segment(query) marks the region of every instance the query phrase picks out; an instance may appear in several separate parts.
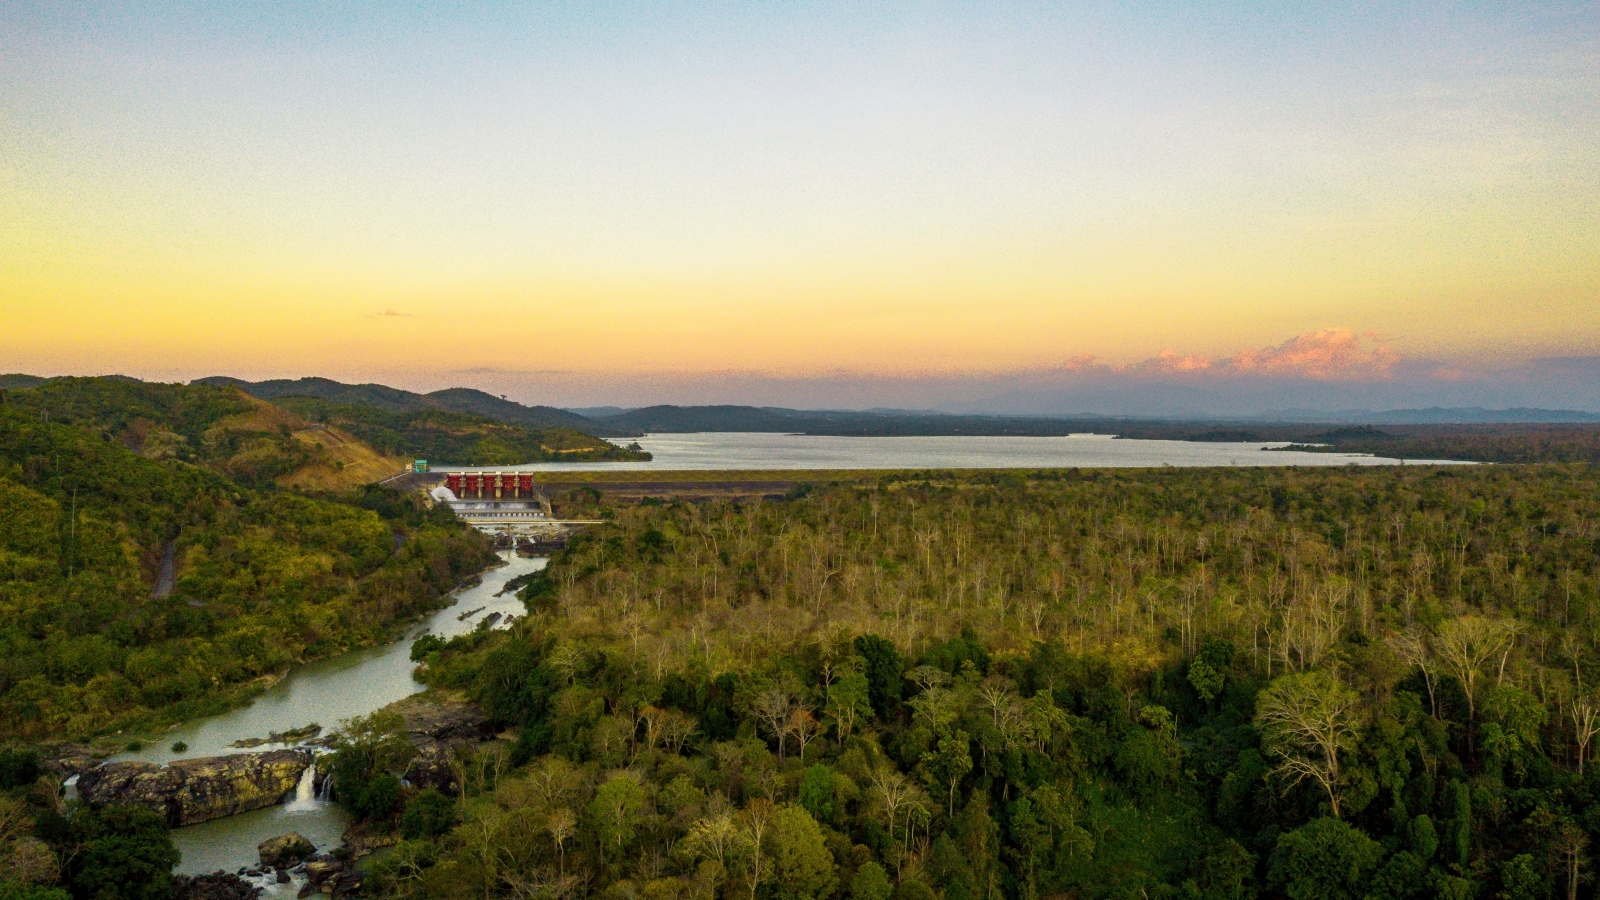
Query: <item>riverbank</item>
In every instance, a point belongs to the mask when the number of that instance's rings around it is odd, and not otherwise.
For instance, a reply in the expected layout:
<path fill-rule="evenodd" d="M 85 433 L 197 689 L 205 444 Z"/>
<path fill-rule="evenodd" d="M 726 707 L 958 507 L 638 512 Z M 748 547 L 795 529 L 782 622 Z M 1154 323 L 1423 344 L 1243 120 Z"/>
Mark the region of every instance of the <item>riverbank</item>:
<path fill-rule="evenodd" d="M 500 614 L 493 627 L 505 628 L 524 612 L 515 592 L 499 593 L 508 581 L 544 568 L 546 558 L 520 558 L 508 551 L 498 555 L 499 563 L 481 573 L 480 581 L 452 592 L 432 614 L 400 631 L 394 641 L 307 663 L 256 695 L 249 703 L 213 716 L 185 722 L 160 733 L 136 750 L 123 749 L 109 756 L 111 761 L 139 761 L 164 764 L 180 759 L 240 754 L 235 741 L 287 734 L 316 722 L 323 727 L 318 742 L 344 720 L 370 713 L 421 692 L 425 687 L 414 679 L 410 650 L 413 640 L 425 633 L 447 638 L 472 631 L 492 615 Z M 322 795 L 302 790 L 285 803 L 174 829 L 170 834 L 184 857 L 176 870 L 187 875 L 256 867 L 258 843 L 294 830 L 326 852 L 339 847 L 350 821 L 341 808 Z M 259 744 L 255 752 L 305 747 L 307 741 Z M 463 621 L 458 617 L 462 609 L 484 608 Z M 267 896 L 277 896 L 281 886 L 262 884 Z M 186 746 L 182 753 L 171 749 L 180 742 Z"/>

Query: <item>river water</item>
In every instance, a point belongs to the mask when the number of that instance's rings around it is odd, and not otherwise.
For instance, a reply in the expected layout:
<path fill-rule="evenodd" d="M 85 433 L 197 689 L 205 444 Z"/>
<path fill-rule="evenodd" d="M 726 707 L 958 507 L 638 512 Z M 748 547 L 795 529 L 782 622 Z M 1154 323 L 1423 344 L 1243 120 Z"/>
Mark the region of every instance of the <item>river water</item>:
<path fill-rule="evenodd" d="M 993 436 L 856 437 L 789 434 L 720 432 L 652 434 L 636 440 L 654 456 L 650 462 L 544 463 L 489 468 L 496 471 L 629 470 L 939 469 L 1114 467 L 1186 467 L 1395 465 L 1401 460 L 1355 454 L 1276 450 L 1285 443 L 1201 442 L 1126 439 L 1094 434 L 1043 437 Z M 449 467 L 470 472 L 472 467 Z M 448 461 L 433 461 L 440 468 Z"/>
<path fill-rule="evenodd" d="M 366 714 L 424 689 L 411 675 L 415 666 L 409 658 L 411 643 L 424 632 L 449 637 L 470 632 L 488 615 L 519 616 L 525 612 L 514 591 L 496 596 L 509 579 L 544 568 L 547 559 L 524 559 L 506 551 L 500 554 L 504 564 L 484 572 L 481 584 L 456 591 L 449 606 L 431 615 L 391 644 L 355 651 L 301 667 L 245 707 L 184 724 L 151 739 L 141 751 L 117 754 L 113 760 L 143 760 L 162 763 L 181 757 L 188 758 L 277 749 L 293 744 L 268 744 L 246 750 L 227 746 L 236 740 L 265 737 L 315 722 L 322 725 L 325 733 L 336 728 L 341 720 Z M 171 833 L 183 857 L 176 871 L 197 874 L 257 865 L 257 843 L 289 831 L 299 831 L 321 850 L 336 847 L 348 820 L 339 806 L 313 796 L 308 775 L 292 802 L 176 829 Z M 299 882 L 286 886 L 267 885 L 267 896 L 293 896 Z M 180 741 L 188 745 L 183 754 L 174 753 L 170 747 Z M 463 621 L 457 617 L 480 606 L 484 608 Z"/>

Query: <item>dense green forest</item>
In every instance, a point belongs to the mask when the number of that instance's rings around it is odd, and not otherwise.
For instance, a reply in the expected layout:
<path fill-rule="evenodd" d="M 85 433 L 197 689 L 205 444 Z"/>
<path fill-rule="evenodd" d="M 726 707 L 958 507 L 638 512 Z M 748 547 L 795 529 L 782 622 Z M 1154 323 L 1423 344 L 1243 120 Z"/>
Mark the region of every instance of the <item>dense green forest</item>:
<path fill-rule="evenodd" d="M 650 456 L 634 447 L 623 448 L 565 426 L 536 429 L 507 425 L 481 415 L 430 408 L 392 411 L 370 406 L 337 403 L 308 397 L 285 397 L 275 403 L 311 421 L 336 424 L 386 454 L 408 454 L 435 462 L 459 465 L 512 465 L 542 461 L 648 460 Z"/>
<path fill-rule="evenodd" d="M 446 590 L 493 559 L 484 539 L 462 527 L 446 509 L 425 510 L 417 500 L 375 487 L 334 500 L 277 491 L 255 491 L 178 458 L 146 459 L 122 445 L 110 432 L 60 424 L 15 403 L 0 406 L 0 736 L 9 738 L 86 737 L 112 728 L 197 714 L 297 662 L 380 640 L 398 620 L 431 608 Z"/>
<path fill-rule="evenodd" d="M 334 403 L 368 406 L 393 412 L 435 409 L 480 415 L 505 424 L 536 429 L 555 426 L 588 431 L 595 423 L 581 415 L 549 406 L 528 406 L 478 390 L 469 388 L 451 388 L 420 394 L 377 384 L 348 384 L 317 377 L 250 382 L 224 376 L 214 376 L 197 380 L 197 384 L 234 386 L 256 397 L 269 400 L 291 397 L 309 397 Z"/>
<path fill-rule="evenodd" d="M 1042 897 L 1527 898 L 1592 896 L 1592 842 L 1600 831 L 1600 777 L 1590 759 L 1600 720 L 1596 558 L 1600 551 L 1600 473 L 1586 466 L 1318 470 L 1178 470 L 910 475 L 796 490 L 783 502 L 614 505 L 590 492 L 568 498 L 611 520 L 577 541 L 524 590 L 530 615 L 510 631 L 420 641 L 413 650 L 435 690 L 466 692 L 519 737 L 460 760 L 461 799 L 399 791 L 393 775 L 406 756 L 378 720 L 359 723 L 339 756 L 339 796 L 354 809 L 407 835 L 367 889 L 390 897 L 524 897 L 1031 900 Z"/>
<path fill-rule="evenodd" d="M 229 387 L 155 383 L 126 378 L 104 377 L 87 378 L 65 377 L 41 380 L 25 389 L 10 389 L 3 396 L 5 404 L 49 422 L 78 426 L 106 437 L 146 457 L 176 459 L 208 468 L 248 487 L 271 488 L 278 478 L 317 462 L 324 449 L 314 443 L 295 439 L 292 432 L 305 427 L 305 423 Z"/>

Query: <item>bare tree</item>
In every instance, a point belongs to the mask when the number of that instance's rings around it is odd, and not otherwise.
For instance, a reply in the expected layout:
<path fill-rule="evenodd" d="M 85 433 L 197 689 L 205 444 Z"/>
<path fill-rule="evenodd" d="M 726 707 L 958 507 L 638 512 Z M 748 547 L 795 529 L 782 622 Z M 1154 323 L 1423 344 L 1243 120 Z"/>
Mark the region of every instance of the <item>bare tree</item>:
<path fill-rule="evenodd" d="M 794 736 L 799 746 L 801 760 L 804 761 L 805 748 L 813 740 L 821 734 L 823 727 L 806 708 L 800 707 L 792 712 L 787 723 L 788 733 Z"/>
<path fill-rule="evenodd" d="M 559 867 L 559 874 L 564 878 L 564 847 L 566 840 L 572 836 L 577 823 L 574 814 L 566 808 L 554 810 L 548 817 L 546 823 L 546 829 L 550 834 L 558 849 Z"/>
<path fill-rule="evenodd" d="M 1585 852 L 1588 842 L 1588 837 L 1584 830 L 1571 821 L 1562 821 L 1555 834 L 1554 848 L 1562 863 L 1567 876 L 1567 900 L 1576 900 L 1581 871 L 1585 861 Z"/>
<path fill-rule="evenodd" d="M 1431 714 L 1438 719 L 1437 698 L 1436 700 L 1437 665 L 1425 634 L 1414 627 L 1388 638 L 1386 642 L 1394 652 L 1409 664 L 1422 672 L 1429 697 Z"/>
<path fill-rule="evenodd" d="M 750 875 L 751 898 L 755 900 L 757 889 L 762 879 L 763 853 L 776 809 L 773 803 L 766 799 L 752 799 L 738 815 L 738 821 L 745 840 L 750 850 Z"/>
<path fill-rule="evenodd" d="M 790 717 L 796 708 L 797 702 L 793 692 L 785 685 L 775 685 L 759 693 L 754 700 L 752 711 L 770 734 L 778 740 L 778 755 L 780 760 L 784 759 Z"/>
<path fill-rule="evenodd" d="M 1475 706 L 1476 694 L 1483 668 L 1486 663 L 1509 652 L 1518 629 L 1515 620 L 1495 620 L 1476 615 L 1468 615 L 1448 620 L 1441 625 L 1432 646 L 1445 666 L 1463 685 L 1469 704 L 1469 720 L 1475 720 Z"/>
<path fill-rule="evenodd" d="M 1353 752 L 1359 739 L 1358 696 L 1354 691 L 1323 671 L 1283 675 L 1262 692 L 1257 699 L 1256 724 L 1262 735 L 1263 746 L 1278 762 L 1273 772 L 1283 781 L 1285 791 L 1308 778 L 1316 782 L 1327 795 L 1333 817 L 1340 818 L 1340 799 L 1343 775 L 1340 765 L 1340 753 Z"/>
<path fill-rule="evenodd" d="M 1600 699 L 1593 693 L 1580 692 L 1575 694 L 1567 706 L 1568 713 L 1572 720 L 1577 748 L 1577 769 L 1579 776 L 1583 774 L 1588 748 L 1595 735 L 1600 732 Z"/>

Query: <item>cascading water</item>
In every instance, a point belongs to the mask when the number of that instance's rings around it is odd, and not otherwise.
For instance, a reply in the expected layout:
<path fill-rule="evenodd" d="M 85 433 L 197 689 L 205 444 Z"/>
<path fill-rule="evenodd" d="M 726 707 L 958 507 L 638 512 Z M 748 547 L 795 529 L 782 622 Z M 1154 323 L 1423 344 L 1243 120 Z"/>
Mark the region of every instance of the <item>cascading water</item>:
<path fill-rule="evenodd" d="M 315 781 L 316 767 L 314 762 L 303 771 L 297 784 L 295 796 L 285 807 L 286 811 L 292 812 L 317 809 L 318 803 Z"/>
<path fill-rule="evenodd" d="M 317 800 L 324 802 L 331 802 L 332 798 L 331 794 L 335 778 L 334 773 L 330 772 L 324 777 L 323 782 L 317 795 Z"/>

